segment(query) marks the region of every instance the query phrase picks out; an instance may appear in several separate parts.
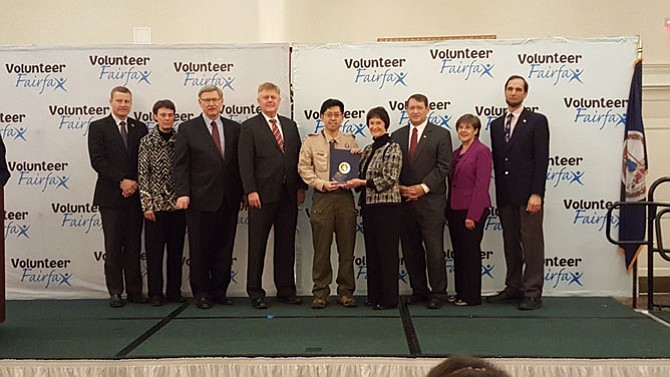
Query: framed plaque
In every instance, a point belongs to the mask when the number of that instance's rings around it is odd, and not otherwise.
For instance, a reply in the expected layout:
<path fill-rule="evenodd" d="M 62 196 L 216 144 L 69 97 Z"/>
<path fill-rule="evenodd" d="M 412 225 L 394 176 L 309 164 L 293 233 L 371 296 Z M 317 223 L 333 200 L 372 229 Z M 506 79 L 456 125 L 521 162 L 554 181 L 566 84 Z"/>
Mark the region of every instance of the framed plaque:
<path fill-rule="evenodd" d="M 343 183 L 351 179 L 358 177 L 359 172 L 360 154 L 352 154 L 350 150 L 346 149 L 331 149 L 330 170 L 330 177 L 331 181 L 336 181 L 340 183 Z"/>

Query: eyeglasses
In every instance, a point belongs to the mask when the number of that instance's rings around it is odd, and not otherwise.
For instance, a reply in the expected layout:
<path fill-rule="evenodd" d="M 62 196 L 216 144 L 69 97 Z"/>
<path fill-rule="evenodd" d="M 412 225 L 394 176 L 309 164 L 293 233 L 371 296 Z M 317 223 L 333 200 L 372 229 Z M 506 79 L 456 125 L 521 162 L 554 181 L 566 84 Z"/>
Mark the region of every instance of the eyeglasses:
<path fill-rule="evenodd" d="M 199 102 L 200 101 L 204 103 L 215 103 L 221 100 L 223 98 L 199 98 Z"/>
<path fill-rule="evenodd" d="M 342 114 L 341 112 L 325 112 L 324 115 L 324 117 L 329 118 L 338 118 L 343 115 Z"/>

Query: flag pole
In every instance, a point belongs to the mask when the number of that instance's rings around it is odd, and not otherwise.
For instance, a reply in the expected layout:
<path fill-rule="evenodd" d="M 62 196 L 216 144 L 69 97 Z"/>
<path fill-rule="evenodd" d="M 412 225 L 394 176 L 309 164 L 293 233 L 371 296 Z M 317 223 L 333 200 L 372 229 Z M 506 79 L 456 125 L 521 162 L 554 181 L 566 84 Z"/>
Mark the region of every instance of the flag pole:
<path fill-rule="evenodd" d="M 636 258 L 633 264 L 633 269 L 632 267 L 633 272 L 632 297 L 632 308 L 637 310 L 638 306 L 639 281 L 638 270 L 638 263 Z M 642 59 L 643 46 L 641 37 L 642 36 L 638 35 L 637 54 L 637 60 L 636 62 Z M 647 283 L 650 284 L 649 280 Z M 649 299 L 649 297 L 646 298 Z"/>

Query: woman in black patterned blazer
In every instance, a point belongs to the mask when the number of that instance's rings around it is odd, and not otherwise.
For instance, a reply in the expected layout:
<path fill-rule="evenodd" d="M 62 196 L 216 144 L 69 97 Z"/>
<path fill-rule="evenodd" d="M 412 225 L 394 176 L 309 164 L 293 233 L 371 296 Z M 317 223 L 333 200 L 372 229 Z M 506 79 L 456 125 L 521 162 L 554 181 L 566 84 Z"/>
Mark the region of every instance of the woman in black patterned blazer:
<path fill-rule="evenodd" d="M 373 143 L 365 147 L 361 159 L 359 177 L 346 182 L 346 188 L 357 188 L 360 192 L 359 202 L 362 212 L 366 253 L 368 299 L 375 310 L 380 310 L 398 307 L 398 283 L 399 255 L 398 251 L 401 217 L 401 198 L 399 186 L 399 180 L 402 163 L 402 152 L 398 143 L 393 140 L 387 132 L 390 122 L 389 115 L 383 107 L 375 107 L 367 112 L 367 125 L 373 137 Z"/>
<path fill-rule="evenodd" d="M 149 302 L 153 306 L 161 306 L 166 299 L 172 302 L 182 302 L 181 290 L 182 278 L 182 261 L 186 222 L 184 211 L 176 209 L 176 195 L 173 170 L 173 165 L 176 137 L 173 127 L 175 119 L 175 106 L 172 100 L 158 100 L 153 107 L 153 116 L 157 123 L 155 128 L 142 138 L 139 147 L 138 170 L 140 196 L 145 222 L 145 240 Z M 163 263 L 166 248 L 167 249 L 165 294 L 164 295 Z"/>

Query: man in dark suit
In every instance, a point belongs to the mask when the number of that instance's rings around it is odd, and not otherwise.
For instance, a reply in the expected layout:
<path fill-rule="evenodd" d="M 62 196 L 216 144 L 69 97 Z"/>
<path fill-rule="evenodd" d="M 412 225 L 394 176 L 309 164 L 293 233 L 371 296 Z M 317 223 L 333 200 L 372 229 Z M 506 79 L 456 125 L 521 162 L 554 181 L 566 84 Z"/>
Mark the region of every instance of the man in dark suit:
<path fill-rule="evenodd" d="M 275 84 L 266 82 L 259 86 L 257 100 L 262 112 L 242 123 L 239 147 L 240 172 L 249 207 L 247 291 L 253 307 L 259 309 L 266 309 L 265 292 L 262 287 L 262 277 L 267 243 L 270 230 L 274 225 L 274 280 L 277 291 L 277 301 L 295 305 L 302 302 L 297 296 L 294 273 L 295 253 L 295 235 L 297 223 L 298 207 L 305 199 L 305 186 L 297 172 L 298 157 L 301 146 L 300 136 L 295 122 L 277 114 L 281 99 L 280 90 Z"/>
<path fill-rule="evenodd" d="M 532 310 L 542 307 L 542 292 L 544 276 L 543 202 L 548 165 L 549 147 L 549 132 L 547 119 L 544 115 L 524 109 L 523 103 L 528 93 L 528 84 L 523 77 L 514 75 L 505 82 L 505 97 L 508 109 L 506 114 L 494 120 L 491 124 L 491 138 L 497 202 L 503 233 L 504 248 L 507 270 L 504 290 L 493 296 L 487 297 L 487 302 L 495 303 L 504 302 L 518 302 L 520 310 Z"/>
<path fill-rule="evenodd" d="M 105 248 L 105 260 L 104 265 L 106 284 L 110 296 L 109 303 L 110 307 L 121 307 L 125 305 L 121 296 L 124 290 L 124 279 L 128 302 L 144 303 L 148 300 L 142 295 L 142 280 L 140 264 L 141 234 L 143 217 L 140 204 L 137 179 L 138 151 L 141 138 L 147 134 L 147 128 L 143 123 L 128 117 L 132 104 L 132 95 L 129 89 L 121 85 L 112 89 L 109 101 L 112 114 L 106 117 L 92 122 L 89 129 L 88 146 L 91 165 L 98 175 L 92 204 L 99 206 L 101 216 Z"/>
<path fill-rule="evenodd" d="M 210 309 L 213 303 L 230 305 L 234 302 L 227 296 L 227 290 L 231 279 L 232 257 L 238 214 L 242 200 L 242 186 L 239 171 L 237 150 L 240 130 L 240 124 L 220 116 L 224 101 L 221 89 L 215 86 L 204 86 L 199 90 L 198 99 L 202 111 L 202 115 L 181 124 L 178 131 L 175 152 L 174 170 L 178 209 L 186 209 L 190 256 L 190 284 L 198 309 Z"/>
<path fill-rule="evenodd" d="M 403 230 L 401 236 L 401 242 L 405 266 L 408 273 L 413 293 L 408 303 L 428 302 L 428 308 L 440 309 L 447 297 L 446 289 L 447 283 L 443 234 L 444 234 L 444 217 L 446 202 L 446 179 L 451 165 L 452 153 L 451 137 L 449 131 L 431 123 L 427 118 L 430 111 L 427 96 L 420 94 L 414 94 L 405 102 L 406 110 L 411 123 L 394 132 L 391 136 L 400 144 L 403 154 L 403 163 L 400 178 L 400 188 L 403 199 L 402 210 Z M 429 274 L 426 280 L 426 268 Z"/>

